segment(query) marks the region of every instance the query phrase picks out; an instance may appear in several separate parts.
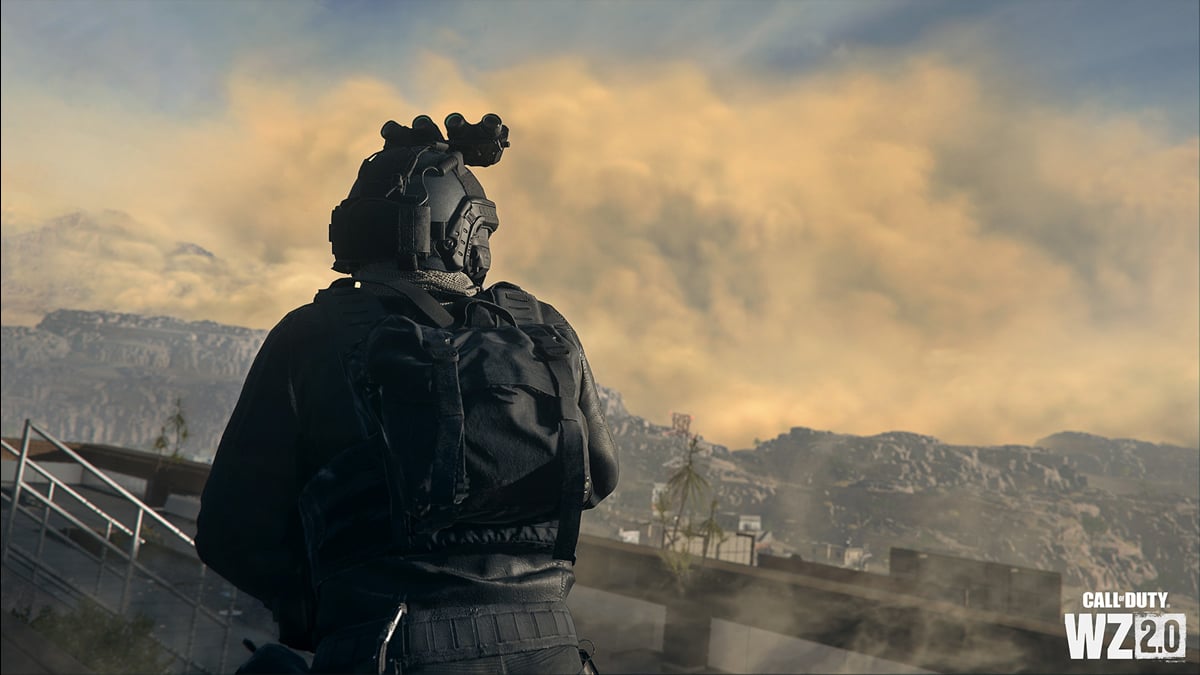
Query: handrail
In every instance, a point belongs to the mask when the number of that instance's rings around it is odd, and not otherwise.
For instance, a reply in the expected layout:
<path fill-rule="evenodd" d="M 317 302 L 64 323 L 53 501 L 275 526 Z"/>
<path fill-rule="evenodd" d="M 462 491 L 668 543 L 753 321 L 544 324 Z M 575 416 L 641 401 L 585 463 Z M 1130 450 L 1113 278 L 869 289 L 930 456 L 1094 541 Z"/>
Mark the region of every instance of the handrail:
<path fill-rule="evenodd" d="M 26 425 L 84 467 L 103 482 L 142 510 L 147 512 L 155 520 L 190 546 L 194 546 L 194 540 L 135 496 L 77 453 L 66 446 L 31 421 L 26 419 Z"/>
<path fill-rule="evenodd" d="M 12 550 L 28 566 L 51 578 L 52 581 L 67 592 L 83 597 L 93 597 L 70 580 L 62 576 L 18 545 L 13 545 Z M 167 644 L 158 641 L 159 646 L 171 656 L 173 660 L 177 660 L 190 670 L 204 672 L 203 667 L 188 656 Z M 91 598 L 110 614 L 119 616 L 119 612 L 115 612 L 102 601 L 96 598 Z"/>
<path fill-rule="evenodd" d="M 61 506 L 40 493 L 30 490 L 29 494 L 38 500 L 41 504 L 50 509 L 84 532 L 94 537 L 104 546 L 120 555 L 128 557 L 128 553 L 97 533 Z M 36 517 L 21 505 L 13 505 L 22 513 L 31 517 Z M 12 501 L 11 497 L 7 495 L 0 495 L 5 500 Z"/>
<path fill-rule="evenodd" d="M 108 514 L 81 494 L 74 490 L 71 486 L 55 476 L 36 462 L 27 458 L 25 463 L 40 473 L 59 489 L 65 491 L 94 513 L 114 525 L 126 534 L 132 536 L 133 532 L 120 521 Z M 0 440 L 0 447 L 18 457 L 20 453 L 5 441 Z"/>
<path fill-rule="evenodd" d="M 0 548 L 0 561 L 8 561 L 10 552 L 34 561 L 34 580 L 39 569 L 49 569 L 41 562 L 42 544 L 47 532 L 99 564 L 97 580 L 97 594 L 107 565 L 103 556 L 111 550 L 126 562 L 119 614 L 128 612 L 135 571 L 191 607 L 191 618 L 187 635 L 187 645 L 181 658 L 185 664 L 197 665 L 190 659 L 193 653 L 197 618 L 203 617 L 225 627 L 220 654 L 220 672 L 225 669 L 233 614 L 222 616 L 206 606 L 201 598 L 207 566 L 198 558 L 194 561 L 200 565 L 200 579 L 194 599 L 139 561 L 143 526 L 149 526 L 147 515 L 163 530 L 172 534 L 194 552 L 194 540 L 112 478 L 30 420 L 26 418 L 19 451 L 0 438 L 0 448 L 16 456 L 17 461 L 12 494 L 0 494 L 0 502 L 9 502 L 11 510 L 7 515 L 4 540 Z M 35 432 L 113 491 L 117 497 L 136 509 L 136 521 L 132 529 L 91 501 L 29 457 L 31 431 Z M 26 493 L 43 507 L 37 553 L 31 556 L 12 540 L 18 514 L 38 520 L 38 516 L 21 504 L 21 498 Z M 97 556 L 63 533 L 46 527 L 50 513 L 58 515 L 100 544 L 101 555 Z M 64 491 L 107 523 L 104 535 L 87 525 L 55 500 L 56 493 Z M 31 467 L 49 481 L 49 490 L 44 494 L 25 478 L 26 467 Z M 124 550 L 110 540 L 114 525 L 130 537 L 130 549 Z M 179 657 L 179 652 L 158 640 L 171 653 Z M 236 589 L 231 597 L 231 604 L 237 598 Z"/>
<path fill-rule="evenodd" d="M 224 623 L 225 619 L 206 606 L 189 597 L 168 581 L 136 560 L 131 560 L 132 565 L 147 578 L 161 586 L 171 594 L 193 607 L 217 623 Z M 58 514 L 80 527 L 83 532 L 127 559 L 129 558 L 129 553 L 117 547 L 89 528 L 85 526 L 58 505 L 51 502 L 43 495 L 33 492 L 32 494 Z M 60 532 L 49 530 L 54 535 L 83 553 L 92 555 L 76 542 L 72 541 Z M 22 514 L 33 517 L 29 509 L 14 503 L 13 508 L 19 509 Z M 12 500 L 8 495 L 1 495 L 6 500 Z M 17 544 L 9 544 L 15 549 L 20 549 Z"/>

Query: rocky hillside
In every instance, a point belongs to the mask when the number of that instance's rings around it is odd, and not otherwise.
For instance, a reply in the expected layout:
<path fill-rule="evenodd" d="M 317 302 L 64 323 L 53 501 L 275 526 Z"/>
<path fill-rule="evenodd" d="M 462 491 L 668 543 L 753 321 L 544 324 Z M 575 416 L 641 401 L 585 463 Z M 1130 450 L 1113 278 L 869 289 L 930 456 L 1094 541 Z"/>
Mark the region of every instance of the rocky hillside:
<path fill-rule="evenodd" d="M 1200 453 L 1193 449 L 1128 439 L 1111 439 L 1079 432 L 1062 432 L 1037 441 L 1037 445 L 1057 454 L 1070 458 L 1080 471 L 1091 476 L 1093 484 L 1117 492 L 1135 492 L 1139 493 L 1162 492 L 1195 496 L 1200 486 Z"/>
<path fill-rule="evenodd" d="M 48 314 L 36 327 L 3 327 L 0 354 L 0 390 L 4 401 L 1 425 L 5 435 L 18 434 L 26 417 L 62 438 L 135 447 L 150 447 L 176 398 L 182 399 L 191 435 L 185 447 L 187 455 L 210 459 L 254 357 L 266 332 L 205 322 L 187 322 L 176 319 L 104 312 L 61 310 Z"/>

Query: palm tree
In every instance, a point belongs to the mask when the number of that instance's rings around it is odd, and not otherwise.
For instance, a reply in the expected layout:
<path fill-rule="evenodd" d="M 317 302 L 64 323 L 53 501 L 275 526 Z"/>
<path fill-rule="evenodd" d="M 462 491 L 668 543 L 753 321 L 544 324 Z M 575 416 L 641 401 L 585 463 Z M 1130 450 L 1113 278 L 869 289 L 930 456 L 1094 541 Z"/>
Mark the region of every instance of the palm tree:
<path fill-rule="evenodd" d="M 160 506 L 164 504 L 169 495 L 163 462 L 165 453 L 169 450 L 172 463 L 181 457 L 182 446 L 189 436 L 188 425 L 185 417 L 181 398 L 175 398 L 173 410 L 166 422 L 160 429 L 158 437 L 154 440 L 153 447 L 156 452 L 156 458 L 153 475 L 147 482 L 143 497 L 150 506 Z"/>
<path fill-rule="evenodd" d="M 179 458 L 182 445 L 189 436 L 187 423 L 182 406 L 182 399 L 177 397 L 174 402 L 174 410 L 160 430 L 159 436 L 155 439 L 153 447 L 158 454 L 158 460 L 156 464 L 156 470 L 161 467 L 162 458 L 166 450 L 171 449 L 171 456 L 173 460 Z M 168 433 L 174 438 L 169 438 Z"/>
<path fill-rule="evenodd" d="M 696 465 L 696 456 L 699 451 L 698 445 L 699 435 L 692 435 L 690 439 L 687 453 L 681 466 L 669 477 L 667 487 L 669 492 L 678 498 L 680 503 L 679 509 L 675 516 L 674 524 L 671 535 L 670 545 L 674 546 L 678 539 L 680 521 L 687 513 L 688 503 L 691 498 L 700 498 L 710 487 L 708 480 L 700 473 Z"/>

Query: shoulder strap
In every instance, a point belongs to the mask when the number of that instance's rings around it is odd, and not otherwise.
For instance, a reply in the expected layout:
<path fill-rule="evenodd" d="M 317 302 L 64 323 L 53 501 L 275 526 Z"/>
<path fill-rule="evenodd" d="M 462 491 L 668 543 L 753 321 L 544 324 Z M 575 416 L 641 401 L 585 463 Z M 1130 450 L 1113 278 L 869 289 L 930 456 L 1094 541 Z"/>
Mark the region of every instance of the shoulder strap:
<path fill-rule="evenodd" d="M 537 324 L 544 323 L 540 305 L 535 297 L 514 284 L 506 282 L 498 282 L 487 290 L 492 296 L 495 304 L 499 305 L 510 313 L 518 325 Z"/>
<path fill-rule="evenodd" d="M 351 283 L 358 282 L 385 286 L 399 292 L 406 297 L 436 326 L 440 328 L 447 328 L 454 323 L 453 316 L 426 290 L 408 281 L 401 279 L 391 279 L 386 282 L 350 279 Z"/>
<path fill-rule="evenodd" d="M 587 450 L 583 442 L 584 436 L 578 403 L 578 394 L 569 360 L 573 350 L 562 343 L 555 328 L 544 325 L 535 325 L 524 329 L 535 344 L 536 350 L 545 361 L 554 379 L 560 418 L 558 456 L 562 464 L 562 478 L 559 520 L 553 555 L 555 559 L 574 561 L 581 521 L 581 514 L 589 483 Z"/>

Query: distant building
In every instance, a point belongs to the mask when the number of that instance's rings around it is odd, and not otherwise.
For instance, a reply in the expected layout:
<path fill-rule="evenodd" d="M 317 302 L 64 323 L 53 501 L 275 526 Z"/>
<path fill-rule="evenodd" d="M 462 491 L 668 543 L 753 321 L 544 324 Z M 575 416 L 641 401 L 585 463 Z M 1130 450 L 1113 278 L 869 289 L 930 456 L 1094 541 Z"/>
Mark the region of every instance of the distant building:
<path fill-rule="evenodd" d="M 1061 621 L 1062 577 L 1058 572 L 892 547 L 889 556 L 889 574 L 909 585 L 909 592 L 927 598 L 949 602 L 969 607 L 1052 622 Z"/>
<path fill-rule="evenodd" d="M 758 532 L 762 531 L 762 520 L 760 515 L 755 515 L 743 514 L 739 516 L 737 531 L 742 532 Z"/>
<path fill-rule="evenodd" d="M 638 545 L 641 543 L 641 531 L 637 529 L 628 530 L 622 529 L 619 533 L 620 540 L 626 543 Z"/>
<path fill-rule="evenodd" d="M 863 570 L 867 569 L 867 563 L 874 558 L 868 547 L 864 546 L 839 545 L 827 543 L 809 542 L 799 549 L 806 560 L 841 567 Z"/>

